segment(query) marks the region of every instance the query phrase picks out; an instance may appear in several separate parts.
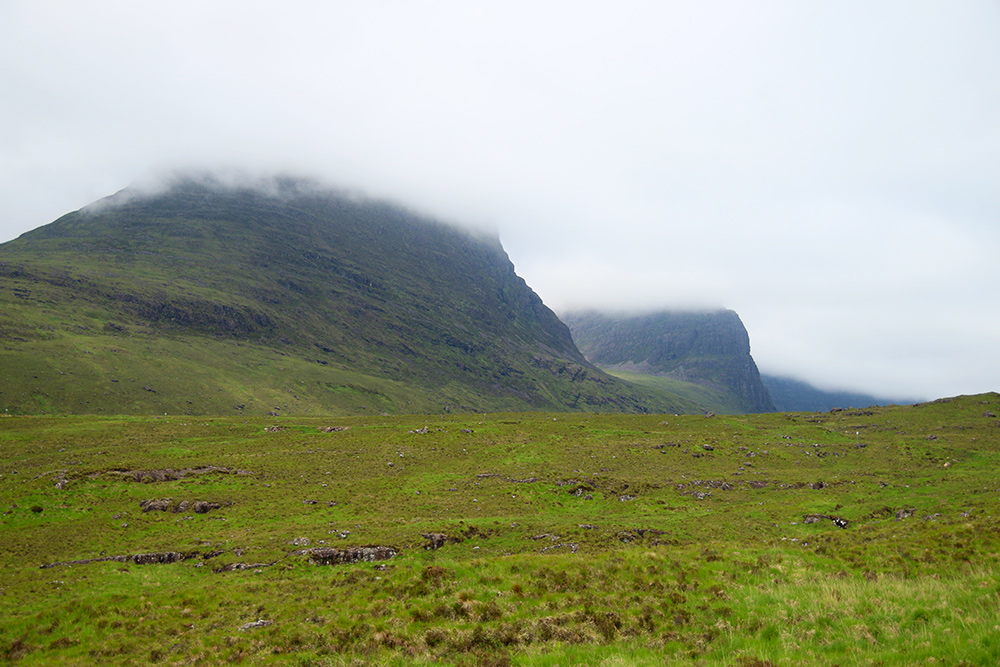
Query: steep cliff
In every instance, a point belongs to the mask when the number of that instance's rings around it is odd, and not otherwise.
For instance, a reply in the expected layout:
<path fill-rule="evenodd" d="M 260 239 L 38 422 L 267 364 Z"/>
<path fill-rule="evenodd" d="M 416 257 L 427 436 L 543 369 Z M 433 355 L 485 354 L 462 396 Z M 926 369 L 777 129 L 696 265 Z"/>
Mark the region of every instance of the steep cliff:
<path fill-rule="evenodd" d="M 701 385 L 725 394 L 731 411 L 746 412 L 769 412 L 775 409 L 750 352 L 749 336 L 738 315 L 729 309 L 707 312 L 683 312 L 667 311 L 634 316 L 616 316 L 594 312 L 568 313 L 561 317 L 569 327 L 577 345 L 589 361 L 609 371 L 671 378 Z"/>

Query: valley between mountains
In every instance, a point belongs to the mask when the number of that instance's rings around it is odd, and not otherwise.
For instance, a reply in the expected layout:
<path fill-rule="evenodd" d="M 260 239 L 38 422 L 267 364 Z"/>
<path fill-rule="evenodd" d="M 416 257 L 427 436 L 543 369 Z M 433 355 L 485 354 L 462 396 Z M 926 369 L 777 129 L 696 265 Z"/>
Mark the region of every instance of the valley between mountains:
<path fill-rule="evenodd" d="M 1000 484 L 1000 395 L 991 393 L 879 408 L 862 395 L 827 395 L 790 380 L 762 377 L 750 353 L 749 334 L 733 311 L 554 314 L 521 279 L 495 236 L 454 227 L 393 205 L 292 178 L 249 187 L 186 176 L 157 192 L 124 191 L 0 246 L 0 607 L 0 661 L 20 665 L 432 665 L 789 667 L 793 665 L 994 665 L 1000 663 Z"/>

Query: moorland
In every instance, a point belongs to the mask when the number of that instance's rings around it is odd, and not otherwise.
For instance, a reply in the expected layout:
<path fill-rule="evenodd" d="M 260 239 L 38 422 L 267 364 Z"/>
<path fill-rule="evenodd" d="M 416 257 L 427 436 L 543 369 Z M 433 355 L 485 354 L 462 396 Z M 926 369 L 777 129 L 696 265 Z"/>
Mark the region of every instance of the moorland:
<path fill-rule="evenodd" d="M 559 413 L 476 413 L 423 416 L 0 416 L 0 660 L 20 665 L 408 664 L 557 665 L 994 665 L 1000 663 L 1000 481 L 1000 396 L 994 393 L 908 406 L 752 415 L 606 415 Z"/>

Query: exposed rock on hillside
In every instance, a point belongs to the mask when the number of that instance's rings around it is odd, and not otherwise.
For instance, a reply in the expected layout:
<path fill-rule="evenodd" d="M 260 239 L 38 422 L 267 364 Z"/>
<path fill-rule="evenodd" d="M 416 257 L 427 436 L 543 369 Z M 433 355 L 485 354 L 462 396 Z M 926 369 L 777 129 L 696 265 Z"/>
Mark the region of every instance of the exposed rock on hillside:
<path fill-rule="evenodd" d="M 660 312 L 637 316 L 614 316 L 591 312 L 565 314 L 562 318 L 570 328 L 576 343 L 588 360 L 602 368 L 671 378 L 705 386 L 727 394 L 735 411 L 747 412 L 769 412 L 775 409 L 750 352 L 749 336 L 738 315 L 729 309 L 709 312 Z"/>
<path fill-rule="evenodd" d="M 457 228 L 394 206 L 292 179 L 276 179 L 261 187 L 233 187 L 207 179 L 182 178 L 158 194 L 125 191 L 0 246 L 0 359 L 0 399 L 9 412 L 152 413 L 328 414 L 522 410 L 678 411 L 678 404 L 660 394 L 611 378 L 588 363 L 574 345 L 567 328 L 515 272 L 497 237 Z"/>

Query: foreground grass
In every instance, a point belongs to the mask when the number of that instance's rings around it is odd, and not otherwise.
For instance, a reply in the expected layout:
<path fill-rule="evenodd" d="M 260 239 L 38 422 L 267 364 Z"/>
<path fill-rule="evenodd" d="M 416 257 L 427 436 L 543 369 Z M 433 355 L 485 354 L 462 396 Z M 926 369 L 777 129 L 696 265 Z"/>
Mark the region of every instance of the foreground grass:
<path fill-rule="evenodd" d="M 0 602 L 6 611 L 0 630 L 0 659 L 23 664 L 350 664 L 621 665 L 992 665 L 1000 663 L 1000 580 L 997 465 L 1000 452 L 997 394 L 917 406 L 831 413 L 716 417 L 547 415 L 237 419 L 25 417 L 0 419 Z M 308 548 L 392 545 L 399 553 L 389 560 L 328 566 L 310 564 Z M 153 552 L 178 552 L 186 558 L 166 565 L 104 560 L 42 568 L 54 563 Z M 142 511 L 139 503 L 150 499 L 218 503 L 211 511 Z M 827 519 L 806 523 L 811 513 L 846 519 L 844 530 Z M 448 537 L 441 549 L 426 549 L 430 532 Z"/>

